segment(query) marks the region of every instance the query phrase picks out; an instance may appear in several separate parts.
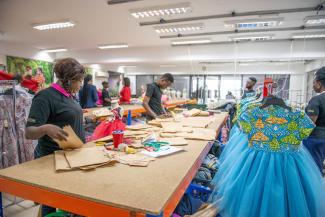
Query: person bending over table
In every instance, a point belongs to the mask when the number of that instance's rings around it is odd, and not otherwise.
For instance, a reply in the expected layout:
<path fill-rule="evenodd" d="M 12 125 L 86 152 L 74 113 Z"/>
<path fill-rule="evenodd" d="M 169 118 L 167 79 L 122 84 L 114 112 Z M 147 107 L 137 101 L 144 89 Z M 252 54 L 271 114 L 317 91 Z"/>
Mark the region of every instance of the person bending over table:
<path fill-rule="evenodd" d="M 160 79 L 153 83 L 149 84 L 147 84 L 147 88 L 145 96 L 143 102 L 143 107 L 145 108 L 147 115 L 147 119 L 151 120 L 156 118 L 160 116 L 168 116 L 166 111 L 163 106 L 161 100 L 162 95 L 162 91 L 170 86 L 171 86 L 174 81 L 174 80 L 173 76 L 169 73 L 165 73 Z"/>
<path fill-rule="evenodd" d="M 71 58 L 67 58 L 57 61 L 54 67 L 54 71 L 58 81 L 50 87 L 40 91 L 36 95 L 33 99 L 26 127 L 26 138 L 34 140 L 38 139 L 38 143 L 35 149 L 34 154 L 35 159 L 51 154 L 60 149 L 57 143 L 52 139 L 62 140 L 66 140 L 67 135 L 62 128 L 67 125 L 70 125 L 81 140 L 85 143 L 85 138 L 83 126 L 83 114 L 82 109 L 76 100 L 74 96 L 80 89 L 85 73 L 84 67 L 77 61 Z M 56 209 L 54 208 L 42 205 L 42 217 L 47 215 L 56 211 Z"/>

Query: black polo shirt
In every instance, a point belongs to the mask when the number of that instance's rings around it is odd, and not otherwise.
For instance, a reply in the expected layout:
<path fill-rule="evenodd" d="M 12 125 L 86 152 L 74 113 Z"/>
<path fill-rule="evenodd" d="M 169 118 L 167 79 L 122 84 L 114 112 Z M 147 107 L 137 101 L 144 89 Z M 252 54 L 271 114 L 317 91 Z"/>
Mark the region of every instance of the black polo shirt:
<path fill-rule="evenodd" d="M 46 124 L 52 124 L 58 126 L 62 128 L 67 125 L 70 125 L 81 140 L 85 142 L 85 138 L 83 126 L 83 114 L 82 110 L 80 106 L 73 97 L 68 97 L 66 96 L 58 90 L 54 89 L 52 86 L 39 92 L 33 99 L 28 120 L 26 126 L 40 126 Z M 57 150 L 59 150 L 59 147 L 57 143 L 53 141 L 50 137 L 46 135 L 38 140 L 38 149 L 41 155 L 46 155 L 52 153 Z"/>
<path fill-rule="evenodd" d="M 315 122 L 316 126 L 312 132 L 310 136 L 313 137 L 321 138 L 325 139 L 325 93 L 322 93 L 322 94 L 315 96 L 310 100 L 307 107 L 306 108 L 306 113 L 310 116 L 318 116 L 316 123 Z"/>
<path fill-rule="evenodd" d="M 155 114 L 159 116 L 160 115 L 164 114 L 164 111 L 162 107 L 161 100 L 162 96 L 162 92 L 157 83 L 152 83 L 147 85 L 146 96 L 149 97 L 150 97 L 149 104 L 149 106 Z"/>
<path fill-rule="evenodd" d="M 109 91 L 105 89 L 102 90 L 102 95 L 103 105 L 104 107 L 111 106 L 111 102 L 107 102 L 106 103 L 105 98 L 109 98 L 110 99 Z"/>

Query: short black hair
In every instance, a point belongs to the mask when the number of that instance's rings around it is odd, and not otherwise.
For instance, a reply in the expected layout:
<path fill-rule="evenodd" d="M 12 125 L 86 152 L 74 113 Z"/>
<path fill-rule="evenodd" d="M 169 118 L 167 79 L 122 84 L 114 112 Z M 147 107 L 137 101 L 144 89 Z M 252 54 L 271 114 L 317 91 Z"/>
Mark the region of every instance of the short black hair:
<path fill-rule="evenodd" d="M 173 75 L 169 73 L 165 73 L 165 75 L 164 73 L 160 79 L 170 81 L 172 83 L 174 83 L 174 79 Z"/>
<path fill-rule="evenodd" d="M 315 80 L 321 83 L 321 85 L 325 87 L 325 67 L 322 67 L 316 71 L 315 74 Z"/>
<path fill-rule="evenodd" d="M 257 82 L 257 79 L 254 77 L 249 77 L 249 79 L 255 83 Z"/>
<path fill-rule="evenodd" d="M 124 83 L 124 86 L 129 87 L 130 87 L 130 79 L 128 77 L 124 77 L 123 79 Z"/>
<path fill-rule="evenodd" d="M 103 87 L 105 85 L 109 83 L 107 81 L 103 81 L 102 83 Z"/>

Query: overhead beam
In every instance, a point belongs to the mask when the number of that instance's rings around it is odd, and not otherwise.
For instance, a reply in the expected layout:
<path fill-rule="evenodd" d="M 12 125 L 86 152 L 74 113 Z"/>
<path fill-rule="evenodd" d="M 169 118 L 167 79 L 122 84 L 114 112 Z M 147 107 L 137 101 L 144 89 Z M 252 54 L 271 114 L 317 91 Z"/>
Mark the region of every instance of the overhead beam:
<path fill-rule="evenodd" d="M 140 26 L 144 26 L 155 25 L 173 23 L 185 22 L 203 20 L 216 19 L 233 17 L 254 16 L 275 15 L 286 13 L 287 13 L 310 12 L 324 10 L 323 3 L 320 4 L 315 7 L 295 8 L 291 9 L 268 10 L 255 11 L 245 12 L 240 12 L 238 13 L 234 11 L 230 13 L 226 14 L 212 15 L 202 16 L 183 18 L 165 20 L 167 19 L 162 19 L 158 21 L 142 22 L 139 23 Z"/>
<path fill-rule="evenodd" d="M 325 39 L 323 38 L 316 38 L 302 39 L 298 39 L 287 38 L 283 39 L 275 39 L 269 40 L 251 41 L 220 41 L 212 42 L 201 44 L 192 44 L 174 45 L 170 45 L 173 47 L 191 46 L 197 46 L 214 45 L 232 44 L 245 43 L 253 43 L 270 42 L 276 42 L 293 41 L 305 41 L 303 40 L 310 41 L 314 40 L 317 41 L 324 41 L 325 43 Z"/>
<path fill-rule="evenodd" d="M 213 32 L 196 33 L 186 34 L 177 34 L 160 36 L 161 39 L 182 38 L 186 37 L 205 36 L 222 35 L 231 34 L 250 33 L 260 33 L 271 32 L 286 31 L 290 31 L 309 30 L 320 30 L 325 29 L 325 25 L 321 25 L 319 26 L 312 26 L 308 27 L 304 26 L 292 27 L 276 28 L 264 29 L 242 30 L 225 31 Z"/>

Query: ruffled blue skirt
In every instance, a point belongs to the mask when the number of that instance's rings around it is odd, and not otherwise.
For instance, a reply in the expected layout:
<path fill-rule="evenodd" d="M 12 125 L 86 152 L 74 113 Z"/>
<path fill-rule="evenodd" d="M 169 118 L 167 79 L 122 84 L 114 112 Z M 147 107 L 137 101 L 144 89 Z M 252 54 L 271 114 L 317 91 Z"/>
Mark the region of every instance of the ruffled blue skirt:
<path fill-rule="evenodd" d="M 217 173 L 212 182 L 216 187 L 210 198 L 210 202 L 214 202 L 219 209 L 222 217 L 325 217 L 325 183 L 317 167 L 309 153 L 302 145 L 298 152 L 270 152 L 257 150 L 248 146 L 248 137 L 235 126 L 232 130 L 232 135 L 220 158 L 221 164 Z"/>

